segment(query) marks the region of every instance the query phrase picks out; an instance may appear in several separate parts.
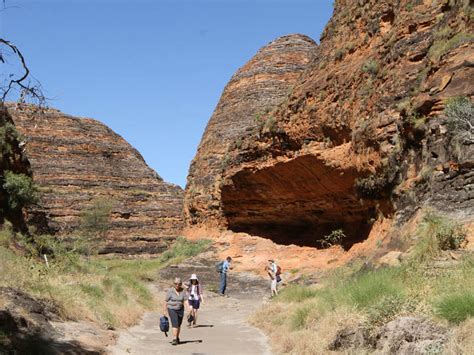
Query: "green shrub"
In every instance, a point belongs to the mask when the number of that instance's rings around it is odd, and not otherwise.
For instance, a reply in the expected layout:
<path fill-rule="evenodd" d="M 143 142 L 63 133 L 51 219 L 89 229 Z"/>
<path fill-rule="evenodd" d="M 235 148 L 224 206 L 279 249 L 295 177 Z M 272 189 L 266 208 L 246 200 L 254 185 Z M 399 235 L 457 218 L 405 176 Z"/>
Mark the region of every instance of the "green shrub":
<path fill-rule="evenodd" d="M 382 298 L 379 302 L 375 304 L 368 308 L 367 313 L 367 321 L 366 323 L 368 328 L 371 328 L 383 325 L 392 320 L 402 311 L 405 300 L 398 296 L 391 295 Z"/>
<path fill-rule="evenodd" d="M 418 241 L 413 252 L 412 257 L 416 262 L 425 262 L 440 254 L 441 250 L 451 250 L 460 248 L 466 239 L 466 232 L 462 226 L 455 222 L 447 218 L 438 215 L 432 212 L 426 213 L 421 222 L 417 231 Z"/>
<path fill-rule="evenodd" d="M 355 276 L 349 281 L 345 285 L 342 290 L 347 296 L 357 309 L 361 309 L 368 308 L 387 297 L 393 297 L 399 299 L 403 297 L 402 286 L 396 277 L 396 270 L 390 269 L 383 269 L 381 270 L 364 272 L 359 275 Z"/>
<path fill-rule="evenodd" d="M 280 292 L 278 296 L 278 300 L 289 302 L 300 302 L 307 299 L 315 297 L 317 295 L 317 291 L 312 289 L 308 287 L 297 285 L 293 285 L 285 288 Z"/>
<path fill-rule="evenodd" d="M 254 119 L 256 126 L 256 130 L 260 132 L 261 132 L 263 128 L 265 123 L 264 114 L 265 113 L 260 112 L 255 115 Z"/>
<path fill-rule="evenodd" d="M 334 245 L 341 244 L 342 240 L 346 238 L 346 236 L 343 230 L 341 229 L 336 229 L 338 230 L 334 230 L 328 235 L 326 235 L 320 240 L 319 241 L 323 247 L 330 247 Z"/>
<path fill-rule="evenodd" d="M 377 174 L 373 174 L 366 177 L 357 178 L 355 182 L 355 189 L 359 196 L 367 198 L 377 199 L 381 197 L 390 184 L 390 181 L 388 181 L 386 176 Z"/>
<path fill-rule="evenodd" d="M 339 61 L 343 58 L 345 53 L 345 49 L 341 48 L 337 48 L 339 49 L 336 49 L 335 54 L 335 60 Z"/>
<path fill-rule="evenodd" d="M 13 210 L 18 210 L 24 207 L 32 204 L 38 202 L 38 190 L 31 177 L 24 174 L 17 174 L 11 171 L 6 170 L 4 176 L 4 182 L 3 187 L 8 195 L 8 203 L 9 207 Z"/>
<path fill-rule="evenodd" d="M 474 294 L 471 290 L 467 290 L 461 293 L 453 294 L 443 297 L 438 303 L 436 307 L 436 313 L 441 317 L 453 323 L 458 324 L 467 319 L 474 316 Z"/>
<path fill-rule="evenodd" d="M 448 120 L 448 128 L 453 138 L 461 143 L 470 143 L 474 142 L 474 104 L 466 97 L 454 97 L 448 101 L 444 112 Z"/>
<path fill-rule="evenodd" d="M 373 76 L 376 76 L 379 70 L 379 66 L 377 61 L 373 59 L 369 59 L 371 60 L 366 61 L 362 67 L 362 71 L 369 74 Z"/>
<path fill-rule="evenodd" d="M 279 129 L 276 119 L 272 116 L 271 116 L 267 118 L 264 125 L 264 129 L 268 131 L 269 133 L 274 134 L 278 133 Z"/>
<path fill-rule="evenodd" d="M 3 156 L 7 156 L 13 153 L 12 145 L 13 140 L 21 140 L 22 138 L 18 131 L 16 129 L 15 125 L 10 122 L 6 122 L 3 126 L 0 127 L 0 151 Z"/>
<path fill-rule="evenodd" d="M 12 228 L 12 224 L 7 221 L 6 220 L 3 227 L 0 231 L 0 247 L 8 248 L 13 240 L 14 234 Z"/>
<path fill-rule="evenodd" d="M 420 175 L 421 179 L 423 182 L 427 182 L 431 180 L 434 170 L 433 168 L 429 166 L 426 166 L 421 170 Z"/>
<path fill-rule="evenodd" d="M 304 306 L 297 308 L 293 314 L 292 314 L 290 322 L 291 322 L 291 327 L 294 329 L 302 329 L 306 324 L 311 308 L 310 306 Z"/>
<path fill-rule="evenodd" d="M 80 290 L 93 298 L 100 299 L 102 299 L 105 295 L 105 293 L 101 287 L 96 285 L 90 284 L 80 284 L 79 286 Z"/>

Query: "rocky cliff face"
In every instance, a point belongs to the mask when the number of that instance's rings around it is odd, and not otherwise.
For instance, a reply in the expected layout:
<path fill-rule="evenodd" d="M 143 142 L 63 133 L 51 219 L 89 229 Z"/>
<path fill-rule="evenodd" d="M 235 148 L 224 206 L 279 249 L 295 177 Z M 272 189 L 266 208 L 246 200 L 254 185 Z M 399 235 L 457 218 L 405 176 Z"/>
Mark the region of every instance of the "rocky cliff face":
<path fill-rule="evenodd" d="M 188 225 L 203 223 L 270 238 L 278 243 L 323 247 L 321 237 L 341 228 L 347 236 L 343 245 L 347 251 L 353 244 L 367 238 L 375 221 L 390 218 L 402 223 L 410 218 L 417 208 L 429 205 L 467 219 L 474 217 L 474 145 L 472 139 L 460 139 L 448 121 L 447 106 L 454 107 L 462 102 L 472 121 L 472 105 L 474 68 L 472 60 L 474 56 L 472 14 L 472 1 L 378 1 L 370 0 L 350 1 L 338 0 L 335 5 L 335 11 L 322 36 L 320 46 L 305 46 L 306 69 L 293 74 L 299 78 L 288 83 L 289 96 L 272 102 L 268 111 L 259 116 L 259 125 L 254 124 L 252 115 L 262 108 L 231 95 L 232 81 L 226 89 L 210 122 L 190 171 L 185 204 Z M 208 146 L 214 144 L 220 147 L 222 169 L 209 168 Z M 220 115 L 220 109 L 229 107 L 246 115 L 246 120 L 233 120 L 233 116 Z M 220 136 L 238 138 L 224 150 Z M 259 54 L 244 67 L 258 66 Z M 261 98 L 266 96 L 267 90 L 257 89 Z M 239 135 L 230 135 L 233 131 L 246 132 Z M 452 100 L 460 95 L 464 100 Z"/>
<path fill-rule="evenodd" d="M 177 235 L 182 227 L 182 203 L 183 193 L 180 187 L 164 182 L 156 172 L 147 166 L 141 155 L 121 137 L 97 120 L 73 117 L 51 109 L 42 114 L 35 112 L 32 107 L 24 106 L 18 108 L 11 106 L 9 110 L 17 128 L 26 139 L 25 154 L 31 164 L 34 180 L 40 186 L 41 198 L 40 205 L 28 210 L 29 220 L 43 228 L 42 232 L 53 232 L 65 235 L 72 233 L 79 225 L 81 213 L 98 199 L 106 199 L 112 205 L 110 227 L 106 235 L 107 242 L 105 251 L 133 253 L 138 252 L 157 252 L 165 246 L 164 241 Z"/>

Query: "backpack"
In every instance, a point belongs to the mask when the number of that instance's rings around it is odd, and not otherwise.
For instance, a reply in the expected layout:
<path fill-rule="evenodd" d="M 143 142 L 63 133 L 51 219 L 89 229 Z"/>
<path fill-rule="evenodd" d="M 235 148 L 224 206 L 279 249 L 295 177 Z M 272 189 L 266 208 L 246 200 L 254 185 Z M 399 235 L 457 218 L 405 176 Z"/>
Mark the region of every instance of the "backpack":
<path fill-rule="evenodd" d="M 282 271 L 281 267 L 278 265 L 277 264 L 277 268 L 276 275 L 280 275 Z"/>
<path fill-rule="evenodd" d="M 162 316 L 161 318 L 160 316 L 160 329 L 163 333 L 164 332 L 166 337 L 168 336 L 167 333 L 169 330 L 169 321 L 167 317 L 166 316 Z"/>
<path fill-rule="evenodd" d="M 224 261 L 222 261 L 218 262 L 215 266 L 216 270 L 218 273 L 222 273 L 223 271 L 223 267 Z"/>

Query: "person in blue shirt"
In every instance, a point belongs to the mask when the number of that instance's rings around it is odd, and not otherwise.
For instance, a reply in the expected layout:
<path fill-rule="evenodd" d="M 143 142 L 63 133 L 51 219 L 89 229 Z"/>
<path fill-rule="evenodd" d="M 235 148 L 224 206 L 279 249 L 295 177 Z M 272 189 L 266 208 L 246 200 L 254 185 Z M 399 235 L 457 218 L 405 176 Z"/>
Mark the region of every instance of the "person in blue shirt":
<path fill-rule="evenodd" d="M 220 273 L 220 285 L 219 294 L 223 296 L 225 295 L 225 293 L 227 282 L 227 273 L 231 268 L 231 266 L 232 258 L 229 256 L 223 261 L 222 270 Z"/>

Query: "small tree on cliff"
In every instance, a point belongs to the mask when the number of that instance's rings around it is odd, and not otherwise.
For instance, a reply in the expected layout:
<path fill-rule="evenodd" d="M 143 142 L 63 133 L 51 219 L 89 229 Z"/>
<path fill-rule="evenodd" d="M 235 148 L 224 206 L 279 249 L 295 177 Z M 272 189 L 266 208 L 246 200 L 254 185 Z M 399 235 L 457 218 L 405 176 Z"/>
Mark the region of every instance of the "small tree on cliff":
<path fill-rule="evenodd" d="M 14 172 L 7 170 L 4 175 L 4 179 L 3 188 L 8 194 L 8 205 L 11 210 L 19 210 L 24 207 L 34 203 L 38 202 L 38 189 L 31 178 L 24 174 L 15 174 Z"/>
<path fill-rule="evenodd" d="M 80 251 L 88 256 L 99 251 L 100 245 L 106 234 L 110 226 L 111 214 L 113 206 L 112 201 L 101 198 L 97 198 L 88 206 L 81 213 L 79 230 L 82 235 L 77 246 Z"/>

